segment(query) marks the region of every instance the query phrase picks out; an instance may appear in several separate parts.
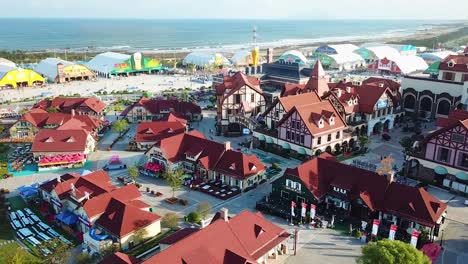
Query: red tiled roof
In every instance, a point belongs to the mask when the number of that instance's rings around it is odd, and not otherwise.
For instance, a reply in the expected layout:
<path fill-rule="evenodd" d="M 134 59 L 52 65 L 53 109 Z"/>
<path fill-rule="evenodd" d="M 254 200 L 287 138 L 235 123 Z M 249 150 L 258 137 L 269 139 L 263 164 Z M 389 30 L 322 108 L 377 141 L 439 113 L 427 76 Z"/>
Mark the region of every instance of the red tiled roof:
<path fill-rule="evenodd" d="M 187 119 L 181 116 L 176 113 L 171 112 L 171 113 L 164 115 L 164 117 L 159 121 L 175 122 L 179 122 L 185 125 L 187 124 Z"/>
<path fill-rule="evenodd" d="M 394 98 L 391 91 L 388 87 L 382 87 L 374 85 L 362 85 L 356 87 L 356 90 L 359 95 L 359 108 L 361 112 L 367 113 L 371 113 L 374 111 L 374 107 L 377 103 L 378 101 L 384 93 L 388 93 L 389 97 L 393 100 L 394 100 Z"/>
<path fill-rule="evenodd" d="M 44 190 L 49 193 L 51 192 L 58 183 L 57 178 L 55 178 L 40 185 L 39 188 Z M 80 177 L 80 175 L 71 173 L 66 173 L 66 174 L 59 176 L 61 182 L 63 182 Z"/>
<path fill-rule="evenodd" d="M 256 263 L 256 261 L 262 254 L 267 252 L 289 237 L 289 234 L 283 229 L 269 222 L 260 214 L 256 214 L 246 210 L 227 221 L 220 219 L 214 222 L 205 228 L 181 240 L 165 250 L 143 262 L 147 264 L 169 263 L 174 264 L 197 264 L 201 263 L 226 264 L 235 264 Z"/>
<path fill-rule="evenodd" d="M 123 202 L 128 202 L 130 203 L 136 201 L 141 198 L 141 194 L 136 186 L 132 185 L 127 185 L 122 187 L 100 195 L 92 198 L 84 203 L 83 208 L 89 218 L 91 218 L 104 213 L 108 205 L 112 198 L 116 198 Z M 147 203 L 146 206 L 142 206 L 142 204 L 134 204 L 133 205 L 143 209 L 148 207 Z"/>
<path fill-rule="evenodd" d="M 439 70 L 453 71 L 458 72 L 468 72 L 468 56 L 462 55 L 450 55 L 440 62 L 439 66 Z M 449 67 L 447 63 L 451 61 L 454 63 L 453 67 Z"/>
<path fill-rule="evenodd" d="M 437 127 L 445 127 L 455 124 L 459 121 L 462 121 L 468 119 L 468 111 L 467 111 L 460 109 L 456 109 L 452 111 L 449 114 L 447 118 L 441 117 L 438 118 L 436 123 Z"/>
<path fill-rule="evenodd" d="M 299 94 L 300 93 L 304 90 L 305 86 L 305 84 L 296 84 L 286 83 L 284 86 L 283 92 L 282 93 L 282 97 L 287 97 L 293 95 Z"/>
<path fill-rule="evenodd" d="M 396 214 L 423 224 L 432 227 L 437 221 L 447 208 L 446 204 L 437 199 L 422 188 L 417 188 L 397 183 L 392 183 L 387 190 L 385 197 L 384 204 L 385 211 Z"/>
<path fill-rule="evenodd" d="M 41 129 L 35 137 L 32 146 L 32 152 L 81 152 L 85 151 L 87 143 L 87 139 L 88 133 L 83 130 L 63 130 Z"/>
<path fill-rule="evenodd" d="M 288 112 L 294 107 L 316 103 L 321 101 L 320 97 L 318 96 L 316 92 L 309 92 L 311 93 L 307 93 L 295 95 L 284 97 L 278 98 L 279 101 L 283 107 L 286 112 Z"/>
<path fill-rule="evenodd" d="M 297 112 L 308 129 L 311 135 L 316 135 L 329 132 L 334 130 L 341 129 L 345 129 L 347 125 L 329 100 L 325 100 L 320 102 L 312 104 L 296 106 L 285 115 L 282 120 L 279 121 L 278 126 L 279 126 L 284 122 L 295 112 Z M 324 125 L 321 129 L 318 123 L 321 117 L 323 119 Z M 334 118 L 334 123 L 333 125 L 329 123 L 329 119 L 332 115 Z"/>
<path fill-rule="evenodd" d="M 308 81 L 304 88 L 304 90 L 311 91 L 316 91 L 319 96 L 321 97 L 325 95 L 329 90 L 328 81 L 326 77 L 320 60 L 317 60 L 312 70 L 311 76 Z"/>
<path fill-rule="evenodd" d="M 106 257 L 98 263 L 103 264 L 137 264 L 141 263 L 141 261 L 134 257 L 120 252 L 117 252 L 113 254 Z"/>
<path fill-rule="evenodd" d="M 361 169 L 340 163 L 333 158 L 328 153 L 308 161 L 296 168 L 292 169 L 288 168 L 284 174 L 300 178 L 303 183 L 318 200 L 330 191 L 334 187 L 342 188 L 348 191 L 347 198 L 350 201 L 360 197 L 371 210 L 378 210 L 387 211 L 393 214 L 407 218 L 427 226 L 433 226 L 442 213 L 446 210 L 446 205 L 425 191 L 417 188 L 404 185 L 395 182 L 391 183 L 385 177 L 373 172 Z"/>
<path fill-rule="evenodd" d="M 216 165 L 215 170 L 227 175 L 233 176 L 240 179 L 244 179 L 257 174 L 265 170 L 265 165 L 254 155 L 247 155 L 237 151 L 229 150 L 224 152 L 220 160 Z"/>
<path fill-rule="evenodd" d="M 259 79 L 255 78 L 256 77 L 247 76 L 241 72 L 237 72 L 232 76 L 225 76 L 222 84 L 215 85 L 215 90 L 217 95 L 222 95 L 226 98 L 231 94 L 232 94 L 241 88 L 247 86 L 253 89 L 262 95 L 263 91 L 260 88 L 260 83 Z"/>
<path fill-rule="evenodd" d="M 33 109 L 21 117 L 19 121 L 26 121 L 30 123 L 34 126 L 39 128 L 43 128 L 46 126 L 53 126 L 64 127 L 61 129 L 69 129 L 73 128 L 75 129 L 82 128 L 88 131 L 93 131 L 97 129 L 102 122 L 102 121 L 87 115 L 75 115 L 64 113 L 48 113 L 41 110 L 39 111 Z"/>
<path fill-rule="evenodd" d="M 177 100 L 163 100 L 146 98 L 142 98 L 136 103 L 135 103 L 133 107 L 137 106 L 141 106 L 153 114 L 161 114 L 161 112 L 167 111 L 176 113 L 176 115 L 181 116 L 185 116 L 189 113 L 194 114 L 200 114 L 201 110 L 200 106 L 192 102 L 185 102 Z"/>
<path fill-rule="evenodd" d="M 377 85 L 377 86 L 382 84 L 383 86 L 388 87 L 394 92 L 398 92 L 400 88 L 401 84 L 396 81 L 384 78 L 373 77 L 369 77 L 371 78 L 368 78 L 361 83 L 366 84 L 372 84 Z"/>
<path fill-rule="evenodd" d="M 80 98 L 56 97 L 51 100 L 49 99 L 45 99 L 37 103 L 33 108 L 40 108 L 45 110 L 50 107 L 55 108 L 62 112 L 70 113 L 71 109 L 77 109 L 81 108 L 86 107 L 90 109 L 96 113 L 102 112 L 105 108 L 106 104 L 97 98 L 96 97 Z"/>
<path fill-rule="evenodd" d="M 143 122 L 138 125 L 135 138 L 135 142 L 157 142 L 165 138 L 170 137 L 177 134 L 184 133 L 186 129 L 185 125 L 177 121 L 173 122 L 160 121 L 156 122 Z"/>
<path fill-rule="evenodd" d="M 161 217 L 148 211 L 143 210 L 131 204 L 123 202 L 115 198 L 111 198 L 104 212 L 95 223 L 107 231 L 117 236 L 122 237 L 127 235 L 131 233 L 136 230 L 143 228 L 159 220 Z"/>

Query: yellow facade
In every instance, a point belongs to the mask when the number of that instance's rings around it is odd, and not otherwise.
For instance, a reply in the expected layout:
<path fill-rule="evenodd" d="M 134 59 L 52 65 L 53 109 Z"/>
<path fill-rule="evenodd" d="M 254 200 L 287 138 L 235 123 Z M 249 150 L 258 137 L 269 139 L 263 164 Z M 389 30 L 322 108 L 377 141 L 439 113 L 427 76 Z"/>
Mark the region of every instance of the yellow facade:
<path fill-rule="evenodd" d="M 18 84 L 24 83 L 27 83 L 27 86 L 32 86 L 36 82 L 44 83 L 45 79 L 40 75 L 34 71 L 33 70 L 25 69 L 18 68 L 10 71 L 3 76 L 4 77 L 0 79 L 0 87 L 6 86 L 10 86 L 14 88 L 18 88 Z"/>
<path fill-rule="evenodd" d="M 73 65 L 65 66 L 63 69 L 65 76 L 68 78 L 80 77 L 85 76 L 94 76 L 94 73 L 88 68 L 82 65 L 78 64 L 71 64 Z"/>
<path fill-rule="evenodd" d="M 259 57 L 259 49 L 258 47 L 254 47 L 251 51 L 252 61 L 252 65 L 256 67 L 258 65 Z"/>

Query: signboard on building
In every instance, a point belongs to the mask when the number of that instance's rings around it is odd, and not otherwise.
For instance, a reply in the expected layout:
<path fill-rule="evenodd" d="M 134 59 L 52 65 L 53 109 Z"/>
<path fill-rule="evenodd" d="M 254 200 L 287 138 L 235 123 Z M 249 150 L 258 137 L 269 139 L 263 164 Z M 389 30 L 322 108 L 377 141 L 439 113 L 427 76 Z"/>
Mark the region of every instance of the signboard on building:
<path fill-rule="evenodd" d="M 377 236 L 378 231 L 380 223 L 380 220 L 376 219 L 374 219 L 372 228 L 372 232 L 371 235 L 373 236 Z"/>
<path fill-rule="evenodd" d="M 377 108 L 379 109 L 386 108 L 388 104 L 388 101 L 383 99 L 379 99 L 377 103 Z"/>
<path fill-rule="evenodd" d="M 391 71 L 392 67 L 392 62 L 389 60 L 385 58 L 378 61 L 377 69 L 380 70 L 384 70 Z"/>
<path fill-rule="evenodd" d="M 395 225 L 391 225 L 390 228 L 389 237 L 387 237 L 391 240 L 395 240 L 395 236 L 397 228 L 397 226 Z"/>

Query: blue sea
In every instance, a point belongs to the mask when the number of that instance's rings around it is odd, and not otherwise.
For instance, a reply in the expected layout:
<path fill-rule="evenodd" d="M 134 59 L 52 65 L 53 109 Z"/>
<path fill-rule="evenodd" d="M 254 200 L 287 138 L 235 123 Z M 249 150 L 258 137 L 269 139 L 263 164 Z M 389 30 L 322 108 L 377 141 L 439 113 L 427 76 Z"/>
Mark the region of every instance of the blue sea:
<path fill-rule="evenodd" d="M 372 40 L 377 38 L 409 35 L 419 31 L 430 30 L 438 25 L 449 21 L 393 20 L 182 20 L 82 19 L 60 19 L 4 18 L 0 20 L 0 50 L 72 50 L 76 51 L 95 50 L 146 50 L 158 52 L 177 51 L 204 49 L 235 49 L 252 44 L 252 28 L 257 28 L 257 40 L 260 47 L 268 47 L 311 44 L 322 42 L 345 41 L 359 39 Z"/>

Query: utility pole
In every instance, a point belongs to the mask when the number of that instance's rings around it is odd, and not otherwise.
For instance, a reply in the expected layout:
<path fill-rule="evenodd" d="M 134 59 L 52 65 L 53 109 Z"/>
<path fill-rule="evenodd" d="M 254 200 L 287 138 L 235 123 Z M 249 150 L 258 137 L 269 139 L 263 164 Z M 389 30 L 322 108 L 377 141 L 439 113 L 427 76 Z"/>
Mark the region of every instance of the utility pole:
<path fill-rule="evenodd" d="M 298 237 L 299 230 L 296 227 L 295 231 L 294 242 L 294 256 L 298 255 L 297 254 L 297 251 Z"/>

